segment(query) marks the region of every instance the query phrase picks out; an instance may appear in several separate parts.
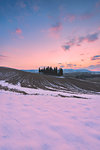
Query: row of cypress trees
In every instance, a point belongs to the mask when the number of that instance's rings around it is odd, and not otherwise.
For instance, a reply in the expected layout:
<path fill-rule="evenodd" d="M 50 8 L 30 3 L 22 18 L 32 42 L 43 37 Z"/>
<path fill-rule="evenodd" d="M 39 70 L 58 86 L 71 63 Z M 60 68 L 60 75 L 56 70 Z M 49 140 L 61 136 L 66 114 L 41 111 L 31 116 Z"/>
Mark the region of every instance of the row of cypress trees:
<path fill-rule="evenodd" d="M 49 75 L 55 75 L 62 76 L 63 74 L 63 69 L 61 68 L 59 69 L 56 67 L 53 68 L 48 66 L 49 67 L 45 67 L 42 69 L 39 68 L 39 73 L 41 73 Z"/>

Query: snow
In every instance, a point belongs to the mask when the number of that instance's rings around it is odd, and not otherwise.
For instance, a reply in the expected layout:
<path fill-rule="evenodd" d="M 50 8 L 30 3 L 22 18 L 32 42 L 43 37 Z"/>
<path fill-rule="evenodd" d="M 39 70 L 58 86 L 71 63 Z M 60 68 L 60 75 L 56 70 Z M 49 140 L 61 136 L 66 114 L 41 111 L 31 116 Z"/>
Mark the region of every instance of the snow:
<path fill-rule="evenodd" d="M 73 92 L 72 94 L 69 90 L 69 93 L 67 90 L 67 94 L 64 90 L 63 92 L 64 89 L 56 91 L 49 91 L 52 90 L 54 90 L 54 88 L 52 88 L 48 86 L 49 87 L 45 86 L 46 87 L 49 89 L 51 89 L 49 90 L 45 90 L 45 93 L 43 89 L 36 89 L 24 87 L 21 87 L 20 83 L 19 83 L 16 85 L 14 85 L 4 81 L 5 80 L 1 80 L 0 82 L 0 86 L 1 85 L 5 87 L 8 87 L 10 89 L 17 89 L 17 90 L 26 92 L 28 94 L 32 94 L 43 95 L 47 95 L 58 96 L 59 94 L 65 96 L 73 96 Z M 86 98 L 84 96 L 83 94 L 83 98 Z M 79 93 L 78 95 L 80 95 Z M 55 86 L 56 88 L 56 85 Z"/>
<path fill-rule="evenodd" d="M 66 78 L 63 76 L 54 76 L 57 78 Z"/>
<path fill-rule="evenodd" d="M 75 92 L 67 91 L 64 89 L 66 88 L 61 88 L 57 90 L 58 89 L 53 88 L 48 86 L 44 86 L 49 89 L 48 90 L 38 89 L 40 88 L 36 89 L 24 87 L 21 87 L 20 83 L 19 83 L 16 85 L 14 85 L 4 81 L 5 80 L 1 80 L 0 83 L 0 85 L 4 87 L 8 87 L 10 89 L 14 89 L 25 92 L 26 93 L 30 95 L 43 95 L 47 96 L 45 95 L 52 96 L 56 96 L 54 97 L 58 96 L 73 97 L 77 96 L 81 98 L 86 98 L 86 94 L 79 93 L 75 94 L 73 93 Z M 79 88 L 74 85 L 73 85 L 76 90 L 77 88 L 77 93 L 78 91 Z M 92 96 L 88 94 L 87 97 L 88 98 L 90 99 L 91 97 Z M 85 92 L 83 91 L 87 91 L 83 89 L 82 88 L 83 93 Z M 96 92 L 94 93 L 100 94 L 100 92 Z M 91 90 L 91 94 L 94 94 L 92 92 Z M 54 86 L 56 87 L 56 85 Z M 54 91 L 51 90 L 54 90 Z"/>
<path fill-rule="evenodd" d="M 82 94 L 82 96 L 86 97 L 89 99 L 69 98 L 65 97 L 65 98 L 57 96 L 53 96 L 49 95 L 54 93 L 45 94 L 46 91 L 42 91 L 42 95 L 25 95 L 1 90 L 0 93 L 0 150 L 99 150 L 100 148 L 100 95 L 87 95 Z M 17 86 L 21 88 L 19 84 Z"/>

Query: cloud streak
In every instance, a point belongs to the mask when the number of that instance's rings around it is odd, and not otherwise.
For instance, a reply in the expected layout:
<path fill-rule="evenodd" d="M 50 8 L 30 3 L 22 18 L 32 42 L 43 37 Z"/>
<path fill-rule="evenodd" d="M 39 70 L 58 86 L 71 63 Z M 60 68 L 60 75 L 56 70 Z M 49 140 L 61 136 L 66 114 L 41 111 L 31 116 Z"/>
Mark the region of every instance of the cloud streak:
<path fill-rule="evenodd" d="M 77 20 L 78 22 L 78 20 L 82 21 L 87 20 L 93 17 L 96 13 L 94 12 L 89 12 L 87 13 L 87 12 L 79 15 L 73 14 L 69 14 L 65 16 L 64 17 L 64 21 L 66 22 L 67 21 L 71 23 L 72 23 L 72 22 Z"/>
<path fill-rule="evenodd" d="M 97 65 L 92 65 L 88 66 L 88 69 L 92 69 L 93 70 L 97 69 L 100 70 L 100 64 L 95 64 Z"/>
<path fill-rule="evenodd" d="M 78 66 L 75 64 L 67 64 L 68 69 L 69 68 L 72 68 Z"/>
<path fill-rule="evenodd" d="M 0 56 L 0 62 L 2 62 L 6 57 L 7 56 L 1 55 Z"/>
<path fill-rule="evenodd" d="M 98 40 L 99 36 L 98 38 L 99 34 L 97 31 L 96 33 L 85 35 L 87 36 L 83 36 L 76 38 L 74 38 L 65 43 L 66 44 L 62 46 L 64 50 L 68 50 L 73 46 L 82 46 L 80 45 L 84 42 L 89 42 L 87 43 L 93 42 L 97 40 Z"/>
<path fill-rule="evenodd" d="M 50 35 L 55 38 L 59 38 L 60 34 L 59 36 L 61 29 L 62 31 L 62 24 L 59 22 L 53 25 L 52 26 L 49 30 Z"/>
<path fill-rule="evenodd" d="M 60 68 L 64 68 L 66 66 L 62 65 L 61 64 Z"/>
<path fill-rule="evenodd" d="M 0 54 L 0 58 L 3 58 L 7 56 L 1 55 Z"/>
<path fill-rule="evenodd" d="M 87 20 L 91 18 L 96 14 L 93 13 L 86 13 L 81 15 L 77 18 L 80 20 Z"/>
<path fill-rule="evenodd" d="M 70 14 L 64 17 L 64 21 L 68 21 L 71 22 L 75 21 L 76 17 L 74 14 Z"/>
<path fill-rule="evenodd" d="M 91 60 L 99 60 L 100 59 L 100 55 L 96 55 L 92 57 L 91 56 Z"/>

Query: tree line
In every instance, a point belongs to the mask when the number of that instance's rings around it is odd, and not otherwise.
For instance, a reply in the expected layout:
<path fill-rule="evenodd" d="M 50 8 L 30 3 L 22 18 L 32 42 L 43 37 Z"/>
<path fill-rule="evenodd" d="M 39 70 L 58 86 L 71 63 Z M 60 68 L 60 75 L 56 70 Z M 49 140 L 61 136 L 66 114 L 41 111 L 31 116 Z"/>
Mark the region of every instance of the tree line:
<path fill-rule="evenodd" d="M 56 67 L 53 68 L 48 66 L 49 67 L 45 67 L 42 69 L 39 68 L 39 73 L 41 73 L 49 75 L 55 75 L 62 76 L 63 74 L 63 69 L 61 68 L 59 69 Z"/>

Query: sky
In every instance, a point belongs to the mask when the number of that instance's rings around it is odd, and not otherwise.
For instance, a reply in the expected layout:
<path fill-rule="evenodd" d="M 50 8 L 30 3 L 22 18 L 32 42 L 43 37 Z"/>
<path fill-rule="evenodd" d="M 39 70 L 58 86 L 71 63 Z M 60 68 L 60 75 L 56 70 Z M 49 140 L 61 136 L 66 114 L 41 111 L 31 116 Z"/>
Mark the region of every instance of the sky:
<path fill-rule="evenodd" d="M 70 69 L 76 69 L 83 68 L 96 71 L 100 71 L 100 0 L 0 0 L 0 66 L 2 66 L 20 69 L 37 69 L 38 67 L 49 66 L 56 67 L 54 66 Z"/>

